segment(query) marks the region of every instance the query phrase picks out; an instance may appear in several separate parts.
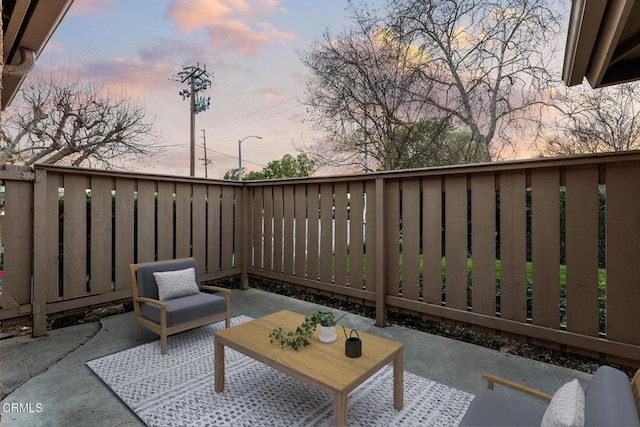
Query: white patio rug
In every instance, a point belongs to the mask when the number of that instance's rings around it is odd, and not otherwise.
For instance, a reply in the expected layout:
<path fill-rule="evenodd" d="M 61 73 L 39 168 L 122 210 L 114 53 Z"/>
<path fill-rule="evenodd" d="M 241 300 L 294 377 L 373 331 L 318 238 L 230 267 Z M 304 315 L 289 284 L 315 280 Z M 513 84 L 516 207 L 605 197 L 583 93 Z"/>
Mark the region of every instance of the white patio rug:
<path fill-rule="evenodd" d="M 217 425 L 252 426 L 299 426 L 330 425 L 333 419 L 332 397 L 231 349 L 225 349 L 225 392 L 216 394 L 213 389 L 213 332 L 225 326 L 221 322 L 169 337 L 168 353 L 164 356 L 160 355 L 159 340 L 86 362 L 90 369 L 148 426 L 198 426 Z M 348 425 L 413 426 L 450 426 L 458 424 L 472 399 L 473 395 L 404 371 L 404 408 L 397 412 L 393 407 L 393 378 L 391 366 L 386 366 L 348 396 Z M 252 319 L 244 315 L 232 318 L 232 326 Z"/>

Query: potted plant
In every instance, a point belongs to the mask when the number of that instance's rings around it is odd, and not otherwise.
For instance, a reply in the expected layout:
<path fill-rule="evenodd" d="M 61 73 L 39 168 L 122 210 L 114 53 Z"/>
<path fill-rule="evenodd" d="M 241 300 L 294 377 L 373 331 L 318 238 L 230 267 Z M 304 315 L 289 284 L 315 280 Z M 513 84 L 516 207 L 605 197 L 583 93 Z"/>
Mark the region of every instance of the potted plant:
<path fill-rule="evenodd" d="M 336 341 L 337 337 L 336 330 L 336 321 L 333 312 L 317 312 L 312 317 L 315 322 L 320 324 L 319 340 L 324 343 L 330 343 Z"/>
<path fill-rule="evenodd" d="M 337 322 L 333 312 L 321 312 L 319 311 L 310 316 L 306 316 L 304 322 L 293 331 L 286 331 L 281 327 L 272 330 L 269 334 L 271 343 L 277 342 L 282 348 L 287 347 L 297 351 L 302 347 L 306 347 L 310 344 L 309 339 L 313 334 L 318 324 L 320 324 L 320 328 L 319 341 L 326 343 L 334 342 L 337 338 L 336 330 L 335 326 Z"/>

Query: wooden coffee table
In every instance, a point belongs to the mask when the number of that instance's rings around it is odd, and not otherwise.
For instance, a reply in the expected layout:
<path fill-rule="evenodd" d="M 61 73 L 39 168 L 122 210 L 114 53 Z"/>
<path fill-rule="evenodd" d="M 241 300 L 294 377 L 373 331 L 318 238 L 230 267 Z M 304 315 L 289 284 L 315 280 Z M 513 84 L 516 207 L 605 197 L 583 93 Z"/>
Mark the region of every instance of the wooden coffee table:
<path fill-rule="evenodd" d="M 394 391 L 393 396 L 395 410 L 403 409 L 403 344 L 372 335 L 358 332 L 362 342 L 362 356 L 358 358 L 349 358 L 345 356 L 345 339 L 339 335 L 337 342 L 326 344 L 318 340 L 318 328 L 311 340 L 311 345 L 296 352 L 288 348 L 282 349 L 277 343 L 271 343 L 268 333 L 279 326 L 286 330 L 293 330 L 304 321 L 305 316 L 284 310 L 214 333 L 214 344 L 215 392 L 224 392 L 225 379 L 224 346 L 229 347 L 303 382 L 333 395 L 334 401 L 334 425 L 347 425 L 347 394 L 387 364 L 393 360 Z"/>

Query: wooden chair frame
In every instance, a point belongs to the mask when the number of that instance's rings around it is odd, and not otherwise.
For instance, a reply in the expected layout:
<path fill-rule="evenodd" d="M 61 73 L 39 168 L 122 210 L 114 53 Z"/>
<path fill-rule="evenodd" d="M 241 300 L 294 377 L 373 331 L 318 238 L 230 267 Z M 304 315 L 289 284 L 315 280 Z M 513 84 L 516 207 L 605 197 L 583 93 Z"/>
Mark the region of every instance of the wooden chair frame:
<path fill-rule="evenodd" d="M 220 321 L 225 319 L 225 328 L 230 327 L 230 290 L 225 288 L 215 286 L 199 284 L 200 291 L 204 290 L 223 293 L 226 300 L 227 311 L 170 327 L 167 324 L 166 314 L 167 304 L 166 302 L 139 296 L 136 272 L 138 268 L 145 265 L 168 263 L 190 259 L 191 258 L 183 258 L 161 261 L 134 264 L 130 264 L 130 268 L 134 314 L 135 319 L 134 336 L 135 340 L 140 340 L 140 326 L 144 327 L 160 336 L 161 344 L 161 354 L 166 354 L 167 350 L 167 337 L 171 335 L 191 329 Z M 154 304 L 160 308 L 160 318 L 161 322 L 159 324 L 142 316 L 141 306 L 144 303 Z"/>

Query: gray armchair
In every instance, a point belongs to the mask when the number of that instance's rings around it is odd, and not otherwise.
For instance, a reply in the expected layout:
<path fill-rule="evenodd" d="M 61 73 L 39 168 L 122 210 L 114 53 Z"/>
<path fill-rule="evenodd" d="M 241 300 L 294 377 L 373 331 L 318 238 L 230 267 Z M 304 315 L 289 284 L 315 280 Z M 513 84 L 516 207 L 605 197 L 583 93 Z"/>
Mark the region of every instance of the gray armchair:
<path fill-rule="evenodd" d="M 140 337 L 140 325 L 159 335 L 161 340 L 161 354 L 167 354 L 167 336 L 207 324 L 225 320 L 225 328 L 230 326 L 230 291 L 221 287 L 200 285 L 198 281 L 198 267 L 195 258 L 185 258 L 172 260 L 144 263 L 130 265 L 135 321 L 134 337 L 137 341 Z M 202 293 L 202 289 L 221 293 L 219 294 Z"/>

